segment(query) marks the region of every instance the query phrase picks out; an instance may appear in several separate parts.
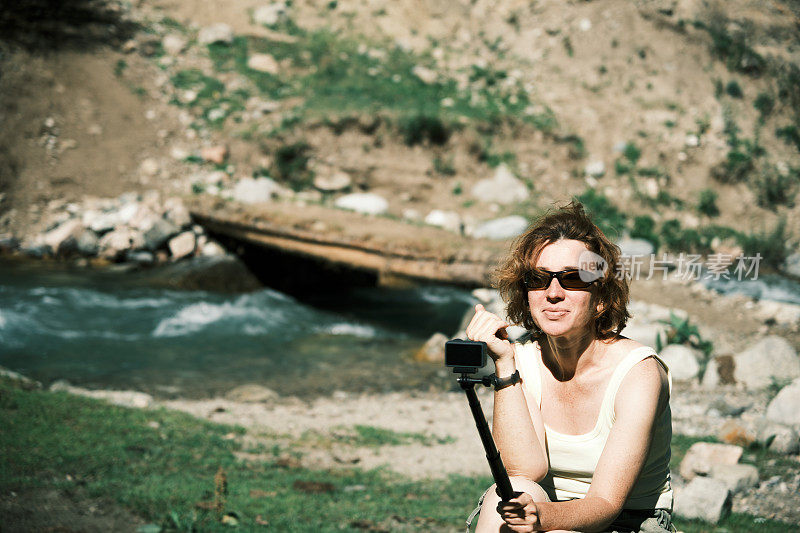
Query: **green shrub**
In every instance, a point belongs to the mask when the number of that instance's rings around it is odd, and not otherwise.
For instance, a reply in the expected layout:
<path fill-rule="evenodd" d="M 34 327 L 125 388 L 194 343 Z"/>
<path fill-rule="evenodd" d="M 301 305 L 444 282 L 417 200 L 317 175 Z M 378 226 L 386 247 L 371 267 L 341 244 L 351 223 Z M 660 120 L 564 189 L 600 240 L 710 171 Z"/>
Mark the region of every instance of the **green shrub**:
<path fill-rule="evenodd" d="M 743 98 L 744 94 L 742 90 L 740 85 L 735 80 L 731 80 L 725 87 L 725 92 L 731 97 L 739 99 Z"/>
<path fill-rule="evenodd" d="M 273 164 L 273 170 L 275 175 L 288 183 L 293 190 L 299 191 L 309 186 L 313 178 L 312 172 L 308 168 L 309 154 L 311 147 L 306 141 L 300 141 L 292 144 L 284 145 L 277 149 L 275 153 L 275 160 Z"/>
<path fill-rule="evenodd" d="M 634 165 L 638 162 L 641 156 L 641 149 L 632 143 L 627 143 L 623 151 L 623 156 Z"/>
<path fill-rule="evenodd" d="M 775 102 L 774 97 L 768 93 L 763 92 L 758 94 L 758 95 L 754 101 L 754 108 L 759 111 L 761 121 L 765 120 L 772 112 L 774 108 Z"/>
<path fill-rule="evenodd" d="M 751 47 L 749 46 L 745 32 L 739 31 L 734 33 L 728 32 L 729 19 L 720 13 L 714 13 L 707 24 L 701 21 L 695 21 L 694 26 L 707 32 L 712 39 L 711 48 L 712 54 L 724 61 L 729 70 L 742 72 L 755 77 L 761 75 L 766 69 L 767 65 L 766 60 Z"/>
<path fill-rule="evenodd" d="M 593 189 L 588 189 L 576 198 L 584 205 L 587 212 L 593 219 L 595 223 L 603 232 L 608 237 L 614 239 L 621 235 L 621 233 L 626 223 L 626 216 L 602 194 Z"/>
<path fill-rule="evenodd" d="M 794 145 L 800 151 L 800 129 L 793 125 L 788 126 L 776 129 L 776 136 L 782 139 L 788 145 Z"/>
<path fill-rule="evenodd" d="M 738 234 L 738 240 L 746 256 L 755 256 L 757 253 L 761 255 L 761 261 L 763 265 L 776 269 L 781 268 L 789 252 L 787 243 L 788 239 L 786 233 L 786 220 L 782 218 L 771 231 L 767 231 L 759 233 L 743 234 Z"/>
<path fill-rule="evenodd" d="M 767 209 L 772 209 L 781 205 L 785 205 L 790 207 L 794 207 L 794 201 L 797 191 L 797 181 L 795 177 L 791 175 L 782 175 L 773 167 L 762 172 L 758 179 L 754 180 L 752 185 L 756 193 L 757 201 L 758 205 Z"/>
<path fill-rule="evenodd" d="M 450 127 L 444 123 L 440 117 L 422 114 L 411 116 L 400 119 L 399 129 L 404 138 L 405 143 L 410 146 L 418 144 L 422 144 L 427 141 L 436 145 L 444 145 L 449 139 L 452 132 Z"/>
<path fill-rule="evenodd" d="M 445 158 L 439 156 L 435 156 L 433 160 L 433 166 L 435 171 L 440 174 L 448 176 L 456 175 L 456 170 L 454 164 L 454 160 L 452 156 Z"/>
<path fill-rule="evenodd" d="M 673 252 L 705 252 L 708 248 L 707 242 L 696 229 L 689 228 L 683 228 L 679 220 L 675 219 L 671 219 L 664 222 L 661 227 L 660 235 L 666 247 Z"/>
<path fill-rule="evenodd" d="M 658 250 L 660 246 L 660 240 L 655 230 L 656 224 L 653 218 L 648 215 L 642 215 L 634 217 L 633 226 L 630 232 L 630 237 L 646 240 L 652 244 L 655 250 Z"/>
<path fill-rule="evenodd" d="M 699 196 L 697 206 L 697 211 L 700 213 L 709 217 L 717 217 L 720 213 L 719 209 L 716 203 L 718 196 L 714 190 L 710 189 L 704 189 L 699 192 Z"/>

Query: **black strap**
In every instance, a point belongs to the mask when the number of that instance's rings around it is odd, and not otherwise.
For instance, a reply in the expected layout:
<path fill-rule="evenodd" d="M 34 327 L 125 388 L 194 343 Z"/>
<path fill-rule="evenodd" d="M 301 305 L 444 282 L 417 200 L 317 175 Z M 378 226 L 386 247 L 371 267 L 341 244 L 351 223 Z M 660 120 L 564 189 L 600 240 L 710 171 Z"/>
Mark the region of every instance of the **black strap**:
<path fill-rule="evenodd" d="M 496 391 L 516 384 L 521 382 L 521 378 L 518 369 L 513 374 L 505 378 L 500 378 L 495 375 L 497 374 L 492 374 L 492 383 Z"/>

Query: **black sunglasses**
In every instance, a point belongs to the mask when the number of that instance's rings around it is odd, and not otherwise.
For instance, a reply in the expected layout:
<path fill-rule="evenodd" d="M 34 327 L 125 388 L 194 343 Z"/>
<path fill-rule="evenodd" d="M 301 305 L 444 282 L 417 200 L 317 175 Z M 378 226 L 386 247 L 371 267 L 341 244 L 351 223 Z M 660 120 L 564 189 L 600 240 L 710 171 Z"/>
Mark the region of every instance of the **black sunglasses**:
<path fill-rule="evenodd" d="M 525 273 L 523 277 L 523 282 L 526 288 L 530 290 L 539 290 L 549 288 L 553 278 L 558 279 L 560 285 L 565 289 L 571 290 L 584 289 L 588 288 L 598 279 L 593 273 L 577 269 L 569 269 L 555 272 L 539 269 L 535 269 Z"/>

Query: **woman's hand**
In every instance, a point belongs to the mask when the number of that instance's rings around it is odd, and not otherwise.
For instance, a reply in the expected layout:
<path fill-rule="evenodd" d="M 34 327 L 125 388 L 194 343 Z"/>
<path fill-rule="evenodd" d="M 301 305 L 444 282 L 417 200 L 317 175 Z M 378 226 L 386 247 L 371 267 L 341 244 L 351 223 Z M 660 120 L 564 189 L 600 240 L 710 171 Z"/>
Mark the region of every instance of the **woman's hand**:
<path fill-rule="evenodd" d="M 486 343 L 491 356 L 495 361 L 504 360 L 513 361 L 514 354 L 513 347 L 509 341 L 506 329 L 509 325 L 496 315 L 487 311 L 480 303 L 475 306 L 475 314 L 466 329 L 467 338 L 474 341 L 481 341 Z"/>
<path fill-rule="evenodd" d="M 518 496 L 508 501 L 500 501 L 497 507 L 497 511 L 507 525 L 510 530 L 514 532 L 525 533 L 537 531 L 540 524 L 538 514 L 538 510 L 536 504 L 528 493 L 522 493 Z"/>

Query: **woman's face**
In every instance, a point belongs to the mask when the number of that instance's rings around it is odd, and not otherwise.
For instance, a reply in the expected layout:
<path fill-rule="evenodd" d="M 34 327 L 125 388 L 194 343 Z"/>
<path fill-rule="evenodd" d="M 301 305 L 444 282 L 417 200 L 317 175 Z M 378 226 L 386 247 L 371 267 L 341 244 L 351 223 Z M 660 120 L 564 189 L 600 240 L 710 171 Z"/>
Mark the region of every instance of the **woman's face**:
<path fill-rule="evenodd" d="M 570 290 L 564 289 L 557 278 L 553 278 L 548 287 L 542 289 L 528 290 L 527 294 L 530 312 L 534 321 L 544 333 L 551 337 L 581 335 L 593 330 L 596 308 L 595 299 L 593 295 L 593 285 L 586 289 Z M 551 272 L 556 272 L 572 268 L 578 268 L 580 255 L 589 251 L 582 241 L 564 239 L 548 244 L 543 248 L 535 265 L 536 268 Z"/>

